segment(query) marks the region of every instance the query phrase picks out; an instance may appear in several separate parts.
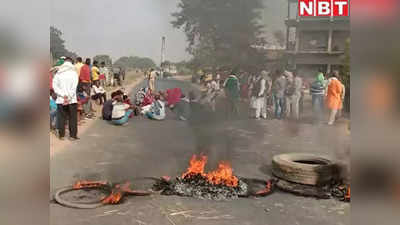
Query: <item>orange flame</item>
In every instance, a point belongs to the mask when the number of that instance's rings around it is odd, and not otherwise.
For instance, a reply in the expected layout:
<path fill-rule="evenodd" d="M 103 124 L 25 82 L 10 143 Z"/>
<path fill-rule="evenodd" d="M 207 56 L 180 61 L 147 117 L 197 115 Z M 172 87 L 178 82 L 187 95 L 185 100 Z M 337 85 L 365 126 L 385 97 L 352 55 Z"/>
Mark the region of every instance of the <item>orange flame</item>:
<path fill-rule="evenodd" d="M 133 191 L 130 188 L 130 184 L 131 183 L 127 182 L 123 185 L 115 185 L 114 189 L 113 189 L 111 194 L 101 202 L 104 204 L 118 204 L 121 200 L 123 196 L 123 192 L 124 193 Z"/>
<path fill-rule="evenodd" d="M 345 199 L 346 201 L 350 201 L 351 199 L 351 190 L 349 185 L 346 192 Z"/>
<path fill-rule="evenodd" d="M 211 183 L 217 185 L 222 184 L 231 187 L 237 187 L 239 179 L 233 175 L 233 170 L 229 162 L 221 161 L 219 164 L 217 169 L 208 173 L 204 173 L 204 169 L 207 162 L 207 156 L 201 155 L 199 157 L 196 155 L 192 155 L 187 172 L 182 175 L 182 179 L 188 176 L 195 175 L 199 174 L 207 179 Z"/>
<path fill-rule="evenodd" d="M 187 172 L 182 175 L 182 178 L 195 174 L 200 174 L 203 176 L 205 176 L 204 169 L 207 162 L 207 156 L 201 155 L 198 158 L 197 155 L 193 155 L 189 163 L 189 168 L 188 166 Z"/>
<path fill-rule="evenodd" d="M 104 204 L 118 204 L 122 198 L 122 193 L 118 191 L 116 192 L 113 191 L 111 195 L 110 195 L 101 202 Z"/>
<path fill-rule="evenodd" d="M 220 162 L 217 169 L 208 173 L 206 176 L 209 182 L 215 184 L 223 184 L 227 186 L 234 187 L 238 186 L 238 178 L 233 175 L 233 170 L 229 162 L 221 161 L 223 162 Z"/>

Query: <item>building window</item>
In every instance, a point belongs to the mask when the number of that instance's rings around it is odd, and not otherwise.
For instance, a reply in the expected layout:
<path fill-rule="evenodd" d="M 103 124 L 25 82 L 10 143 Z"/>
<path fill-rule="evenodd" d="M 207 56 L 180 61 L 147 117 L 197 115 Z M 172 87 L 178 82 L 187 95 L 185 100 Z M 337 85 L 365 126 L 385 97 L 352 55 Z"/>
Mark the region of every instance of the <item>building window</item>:
<path fill-rule="evenodd" d="M 350 32 L 348 31 L 333 31 L 332 38 L 332 51 L 343 51 L 345 50 L 346 42 L 347 38 L 350 36 Z"/>
<path fill-rule="evenodd" d="M 327 51 L 328 49 L 328 40 L 329 32 L 327 31 L 304 31 L 300 32 L 300 51 Z"/>

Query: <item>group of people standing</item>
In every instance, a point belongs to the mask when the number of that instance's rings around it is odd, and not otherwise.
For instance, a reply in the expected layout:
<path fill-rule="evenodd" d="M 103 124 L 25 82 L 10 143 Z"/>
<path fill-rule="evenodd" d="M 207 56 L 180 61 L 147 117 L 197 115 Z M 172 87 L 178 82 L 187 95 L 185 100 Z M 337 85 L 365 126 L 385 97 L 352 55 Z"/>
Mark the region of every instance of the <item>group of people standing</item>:
<path fill-rule="evenodd" d="M 205 102 L 209 104 L 212 110 L 215 111 L 216 98 L 220 92 L 220 84 L 222 85 L 226 98 L 228 106 L 228 116 L 234 116 L 239 114 L 239 106 L 240 102 L 248 102 L 250 118 L 259 119 L 288 119 L 299 120 L 303 111 L 304 99 L 307 87 L 310 86 L 310 93 L 312 97 L 313 115 L 314 122 L 318 123 L 323 121 L 323 117 L 325 108 L 329 109 L 330 113 L 327 124 L 332 125 L 342 108 L 342 104 L 345 94 L 345 90 L 344 86 L 339 80 L 339 71 L 334 71 L 329 79 L 326 79 L 322 72 L 318 73 L 316 80 L 309 85 L 299 76 L 297 72 L 283 71 L 284 72 L 276 71 L 274 75 L 264 70 L 262 71 L 253 73 L 232 71 L 223 82 L 220 80 L 221 75 L 217 74 L 214 78 L 206 80 L 206 94 L 204 98 Z"/>
<path fill-rule="evenodd" d="M 106 66 L 105 62 L 92 61 L 89 57 L 83 62 L 82 58 L 78 57 L 74 60 L 69 57 L 61 57 L 51 69 L 50 74 L 50 128 L 55 131 L 57 136 L 62 140 L 65 138 L 65 131 L 66 121 L 68 121 L 70 140 L 78 140 L 78 124 L 82 124 L 84 119 L 94 119 L 96 111 L 93 104 L 103 105 L 107 100 L 106 86 L 114 86 L 116 80 L 118 81 L 123 74 L 121 72 L 115 73 Z"/>

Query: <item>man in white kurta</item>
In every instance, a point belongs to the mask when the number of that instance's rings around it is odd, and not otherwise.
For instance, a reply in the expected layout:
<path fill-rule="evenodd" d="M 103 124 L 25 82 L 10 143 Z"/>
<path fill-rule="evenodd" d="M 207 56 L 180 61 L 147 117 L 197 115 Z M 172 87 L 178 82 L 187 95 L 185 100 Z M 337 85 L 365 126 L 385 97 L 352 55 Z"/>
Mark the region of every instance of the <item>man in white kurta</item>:
<path fill-rule="evenodd" d="M 252 98 L 255 98 L 255 117 L 256 119 L 260 119 L 260 117 L 266 118 L 266 115 L 261 115 L 262 113 L 262 109 L 264 108 L 265 100 L 265 96 L 266 84 L 266 80 L 261 75 L 257 75 L 257 76 L 255 79 L 255 80 L 252 91 Z"/>

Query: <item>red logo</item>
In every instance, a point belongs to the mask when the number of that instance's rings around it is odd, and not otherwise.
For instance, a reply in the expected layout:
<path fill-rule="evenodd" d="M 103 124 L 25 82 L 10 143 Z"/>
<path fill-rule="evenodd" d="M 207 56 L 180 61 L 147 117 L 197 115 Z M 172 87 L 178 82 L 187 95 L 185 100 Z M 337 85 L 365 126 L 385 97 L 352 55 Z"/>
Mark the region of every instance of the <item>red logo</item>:
<path fill-rule="evenodd" d="M 298 8 L 299 12 L 299 16 L 349 16 L 349 0 L 299 0 Z"/>

